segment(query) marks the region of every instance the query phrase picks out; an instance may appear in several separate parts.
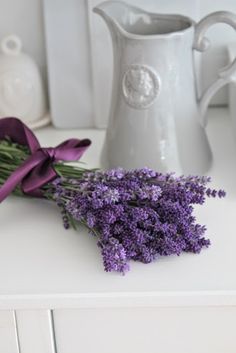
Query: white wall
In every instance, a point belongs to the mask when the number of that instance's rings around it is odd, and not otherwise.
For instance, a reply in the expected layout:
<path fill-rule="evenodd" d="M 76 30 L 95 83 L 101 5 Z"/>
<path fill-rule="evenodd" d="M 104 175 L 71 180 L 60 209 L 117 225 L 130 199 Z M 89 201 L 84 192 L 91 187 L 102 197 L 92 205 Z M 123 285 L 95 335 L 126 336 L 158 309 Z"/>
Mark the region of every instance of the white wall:
<path fill-rule="evenodd" d="M 44 32 L 43 15 L 42 0 L 0 0 L 0 42 L 4 36 L 11 34 L 17 34 L 22 39 L 23 45 L 23 49 L 29 54 L 33 56 L 39 66 L 41 72 L 45 81 L 46 77 L 46 58 L 45 49 Z"/>
<path fill-rule="evenodd" d="M 224 24 L 219 24 L 212 27 L 207 33 L 208 38 L 211 39 L 212 47 L 207 53 L 203 54 L 202 71 L 202 77 L 203 87 L 206 87 L 210 82 L 214 80 L 217 74 L 218 69 L 226 65 L 227 65 L 226 43 L 236 42 L 236 33 L 231 27 Z M 199 12 L 201 17 L 205 16 L 211 12 L 224 10 L 225 11 L 229 11 L 236 12 L 236 0 L 198 0 L 199 2 L 200 8 Z M 228 100 L 227 92 L 227 88 L 228 87 L 224 88 L 213 98 L 212 103 L 225 104 Z"/>

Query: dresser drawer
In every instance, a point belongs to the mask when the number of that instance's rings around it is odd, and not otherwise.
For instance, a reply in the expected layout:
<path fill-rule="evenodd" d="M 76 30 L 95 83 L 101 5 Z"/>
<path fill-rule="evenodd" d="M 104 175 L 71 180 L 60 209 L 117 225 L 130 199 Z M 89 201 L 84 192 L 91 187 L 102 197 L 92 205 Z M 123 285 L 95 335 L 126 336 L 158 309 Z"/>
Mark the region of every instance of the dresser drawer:
<path fill-rule="evenodd" d="M 15 312 L 13 311 L 3 310 L 1 311 L 0 312 L 0 352 L 3 353 L 17 353 L 19 352 L 18 348 L 18 341 L 16 325 Z"/>
<path fill-rule="evenodd" d="M 174 308 L 147 308 L 103 308 L 68 310 L 54 310 L 54 316 L 55 332 L 57 348 L 57 353 L 76 353 L 80 352 L 87 353 L 154 353 L 158 352 L 163 353 L 236 353 L 235 329 L 236 325 L 236 307 L 196 307 Z"/>
<path fill-rule="evenodd" d="M 15 313 L 17 328 L 17 332 L 19 343 L 19 353 L 55 353 L 55 346 L 53 326 L 52 313 L 50 310 L 17 310 Z M 4 352 L 0 350 L 1 353 Z"/>

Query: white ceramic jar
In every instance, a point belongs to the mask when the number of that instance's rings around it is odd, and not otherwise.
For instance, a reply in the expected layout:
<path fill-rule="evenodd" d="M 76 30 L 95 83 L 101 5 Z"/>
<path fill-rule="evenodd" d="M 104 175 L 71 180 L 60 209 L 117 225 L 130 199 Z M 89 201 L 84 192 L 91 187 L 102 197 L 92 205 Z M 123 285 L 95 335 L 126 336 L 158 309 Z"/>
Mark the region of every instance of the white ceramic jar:
<path fill-rule="evenodd" d="M 46 112 L 46 101 L 41 77 L 37 65 L 31 57 L 22 52 L 22 44 L 20 39 L 16 35 L 11 35 L 4 38 L 1 43 L 0 68 L 0 117 L 11 116 L 16 116 L 26 123 L 34 123 L 43 117 Z"/>

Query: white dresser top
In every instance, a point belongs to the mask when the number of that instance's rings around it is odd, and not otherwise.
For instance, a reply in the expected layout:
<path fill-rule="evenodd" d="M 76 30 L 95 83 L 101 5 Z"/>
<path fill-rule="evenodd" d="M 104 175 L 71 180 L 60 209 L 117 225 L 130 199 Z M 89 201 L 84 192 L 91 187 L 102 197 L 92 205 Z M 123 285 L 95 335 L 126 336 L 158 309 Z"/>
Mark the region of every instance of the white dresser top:
<path fill-rule="evenodd" d="M 226 199 L 218 199 L 208 200 L 206 204 L 196 208 L 196 216 L 200 224 L 207 224 L 207 234 L 213 243 L 210 248 L 202 251 L 200 255 L 186 254 L 161 259 L 151 264 L 131 263 L 131 270 L 125 276 L 104 272 L 100 252 L 93 237 L 88 235 L 87 230 L 82 228 L 78 231 L 64 230 L 58 208 L 47 201 L 10 197 L 0 206 L 0 308 L 44 308 L 115 306 L 157 306 L 214 305 L 236 305 L 236 143 L 233 138 L 232 130 L 227 111 L 223 109 L 212 109 L 209 113 L 210 121 L 207 129 L 215 160 L 212 169 L 208 174 L 212 176 L 213 181 L 212 186 L 225 189 L 228 194 Z M 51 126 L 36 132 L 42 146 L 55 145 L 70 137 L 91 138 L 94 144 L 84 155 L 83 160 L 91 167 L 99 167 L 99 158 L 105 134 L 103 130 L 55 130 Z"/>

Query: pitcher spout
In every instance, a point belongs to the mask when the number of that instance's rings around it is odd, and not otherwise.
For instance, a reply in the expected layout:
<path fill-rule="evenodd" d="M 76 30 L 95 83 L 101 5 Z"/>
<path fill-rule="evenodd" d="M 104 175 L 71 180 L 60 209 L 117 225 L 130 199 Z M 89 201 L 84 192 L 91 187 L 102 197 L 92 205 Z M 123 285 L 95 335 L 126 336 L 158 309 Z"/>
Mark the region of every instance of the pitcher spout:
<path fill-rule="evenodd" d="M 108 25 L 109 29 L 121 34 L 122 36 L 133 39 L 146 39 L 155 37 L 159 38 L 164 36 L 165 38 L 169 37 L 171 38 L 177 34 L 177 35 L 193 26 L 193 20 L 187 17 L 179 15 L 171 15 L 152 13 L 146 11 L 140 8 L 121 1 L 105 1 L 93 9 L 93 11 L 102 17 Z"/>
<path fill-rule="evenodd" d="M 98 14 L 103 18 L 107 25 L 110 31 L 113 32 L 117 33 L 119 32 L 124 35 L 126 31 L 125 32 L 125 27 L 130 16 L 133 11 L 133 7 L 128 5 L 123 2 L 117 1 L 106 1 L 93 8 L 93 11 Z"/>

